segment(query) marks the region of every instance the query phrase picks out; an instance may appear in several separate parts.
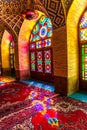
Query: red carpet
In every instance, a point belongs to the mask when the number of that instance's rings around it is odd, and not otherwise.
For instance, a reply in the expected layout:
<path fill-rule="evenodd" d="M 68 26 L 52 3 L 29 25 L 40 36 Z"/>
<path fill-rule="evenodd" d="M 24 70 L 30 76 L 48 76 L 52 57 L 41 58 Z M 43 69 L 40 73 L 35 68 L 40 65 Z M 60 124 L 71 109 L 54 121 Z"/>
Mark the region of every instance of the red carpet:
<path fill-rule="evenodd" d="M 56 94 L 46 90 L 32 86 L 30 86 L 24 83 L 18 82 L 14 81 L 16 82 L 11 82 L 6 84 L 0 85 L 0 130 L 87 130 L 87 103 L 82 103 L 84 102 L 77 101 L 71 98 L 66 97 L 56 96 Z M 11 104 L 9 105 L 8 106 L 8 101 Z"/>
<path fill-rule="evenodd" d="M 30 91 L 28 87 L 26 86 L 29 86 L 20 82 L 13 82 L 5 84 L 0 87 L 0 107 L 8 102 L 13 103 L 11 102 L 21 101 L 25 100 L 25 99 L 29 94 Z"/>
<path fill-rule="evenodd" d="M 60 97 L 60 96 L 51 100 L 55 100 L 54 101 L 53 103 L 47 102 L 47 100 L 42 102 L 42 100 L 33 100 L 31 106 L 30 104 L 30 100 L 28 99 L 22 102 L 20 102 L 9 107 L 4 107 L 4 109 L 0 109 L 0 130 L 87 130 L 87 103 L 85 103 L 78 101 L 72 99 L 67 97 Z M 57 116 L 58 121 L 58 125 L 53 125 L 56 124 L 54 118 L 56 118 Z M 46 111 L 43 110 L 45 107 Z M 42 103 L 44 107 L 43 107 L 41 105 Z M 51 118 L 50 122 L 49 124 L 49 118 L 50 120 Z M 48 107 L 49 105 L 50 107 L 50 108 Z M 43 111 L 44 111 L 44 113 L 43 115 Z M 54 110 L 56 109 L 57 111 Z"/>
<path fill-rule="evenodd" d="M 33 86 L 29 86 L 29 85 L 24 83 L 18 82 L 14 81 L 16 82 L 11 82 L 6 84 L 0 85 L 0 107 L 4 106 L 5 105 L 15 103 L 19 101 L 24 101 L 25 99 L 29 99 L 31 101 L 38 99 L 41 100 L 46 100 L 44 99 L 48 96 L 50 96 L 54 94 L 50 92 L 39 88 Z M 42 92 L 43 90 L 43 94 Z"/>

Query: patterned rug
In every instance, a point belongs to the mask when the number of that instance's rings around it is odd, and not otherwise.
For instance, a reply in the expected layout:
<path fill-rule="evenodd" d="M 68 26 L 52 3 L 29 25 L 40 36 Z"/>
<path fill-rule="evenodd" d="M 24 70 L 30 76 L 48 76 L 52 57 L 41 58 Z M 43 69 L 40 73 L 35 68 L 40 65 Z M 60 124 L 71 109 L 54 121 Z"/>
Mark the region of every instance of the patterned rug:
<path fill-rule="evenodd" d="M 47 96 L 50 96 L 54 94 L 53 92 L 48 91 L 41 88 L 33 87 L 35 86 L 30 85 L 20 82 L 15 81 L 13 82 L 8 83 L 6 84 L 0 85 L 0 107 L 2 107 L 6 105 L 6 106 L 8 105 L 12 105 L 12 103 L 15 103 L 19 101 L 24 101 L 25 99 L 29 99 L 31 101 L 38 99 L 45 100 Z"/>
<path fill-rule="evenodd" d="M 31 104 L 29 99 L 28 99 L 22 102 L 20 102 L 9 107 L 4 107 L 4 109 L 1 109 L 0 112 L 0 130 L 49 130 L 47 129 L 52 130 L 87 130 L 87 103 L 82 102 L 63 96 L 64 97 L 51 95 L 52 98 L 47 97 L 47 98 L 45 101 L 41 99 L 37 100 L 32 100 Z M 49 100 L 50 98 L 50 102 Z"/>

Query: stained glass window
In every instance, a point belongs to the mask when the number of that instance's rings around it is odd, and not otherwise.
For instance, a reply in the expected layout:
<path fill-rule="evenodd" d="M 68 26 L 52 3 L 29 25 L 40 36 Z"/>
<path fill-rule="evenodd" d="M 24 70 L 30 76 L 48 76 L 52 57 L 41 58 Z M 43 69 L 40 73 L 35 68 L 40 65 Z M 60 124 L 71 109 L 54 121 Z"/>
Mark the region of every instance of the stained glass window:
<path fill-rule="evenodd" d="M 87 80 L 87 44 L 83 45 L 82 46 L 82 78 L 83 80 Z"/>
<path fill-rule="evenodd" d="M 82 41 L 87 40 L 87 10 L 86 10 L 81 19 L 79 24 L 80 34 L 80 40 Z"/>
<path fill-rule="evenodd" d="M 82 16 L 80 21 L 79 26 L 80 34 L 79 32 L 80 38 L 80 44 L 82 44 L 81 47 L 81 73 L 82 75 L 81 76 L 83 80 L 87 80 L 87 41 L 86 43 L 87 39 L 87 9 Z"/>
<path fill-rule="evenodd" d="M 31 62 L 31 71 L 35 71 L 35 62 L 36 64 L 35 59 L 35 52 L 31 52 L 30 54 Z"/>
<path fill-rule="evenodd" d="M 87 10 L 86 10 L 82 17 L 80 21 L 79 27 L 82 28 L 83 28 L 87 27 Z"/>
<path fill-rule="evenodd" d="M 43 72 L 43 68 L 42 61 L 42 51 L 38 51 L 37 54 L 37 71 L 39 72 Z"/>
<path fill-rule="evenodd" d="M 52 29 L 52 24 L 50 19 L 45 16 L 42 15 L 34 27 L 31 33 L 30 42 L 30 55 L 31 67 L 31 71 L 37 72 L 40 73 L 50 74 L 52 73 L 51 62 L 51 45 Z M 35 57 L 36 55 L 36 59 Z"/>
<path fill-rule="evenodd" d="M 51 46 L 51 39 L 44 39 L 46 40 L 38 41 L 36 43 L 36 48 L 42 48 Z"/>
<path fill-rule="evenodd" d="M 87 29 L 81 29 L 80 32 L 80 40 L 82 41 L 87 40 Z"/>
<path fill-rule="evenodd" d="M 14 54 L 14 42 L 11 42 L 10 45 L 10 54 Z"/>
<path fill-rule="evenodd" d="M 34 28 L 32 32 L 30 41 L 35 42 L 33 41 L 37 41 L 42 39 L 47 38 L 52 36 L 52 24 L 50 19 L 45 16 L 42 16 L 37 23 Z"/>
<path fill-rule="evenodd" d="M 35 43 L 30 43 L 30 50 L 35 49 Z"/>
<path fill-rule="evenodd" d="M 45 72 L 47 73 L 51 73 L 51 50 L 46 50 L 45 52 L 44 50 L 45 63 Z"/>
<path fill-rule="evenodd" d="M 10 45 L 10 62 L 11 68 L 14 68 L 14 42 L 11 42 Z"/>

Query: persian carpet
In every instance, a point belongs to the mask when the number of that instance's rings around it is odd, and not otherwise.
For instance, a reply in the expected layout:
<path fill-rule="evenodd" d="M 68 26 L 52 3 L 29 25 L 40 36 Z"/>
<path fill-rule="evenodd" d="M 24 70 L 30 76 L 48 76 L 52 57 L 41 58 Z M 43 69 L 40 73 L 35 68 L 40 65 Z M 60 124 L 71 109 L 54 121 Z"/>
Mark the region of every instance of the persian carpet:
<path fill-rule="evenodd" d="M 20 82 L 11 82 L 6 84 L 0 85 L 0 107 L 3 105 L 7 105 L 5 104 L 9 102 L 12 103 L 18 101 L 22 101 L 29 95 L 29 91 L 30 91 L 28 87 L 27 89 L 27 85 Z"/>
<path fill-rule="evenodd" d="M 24 101 L 25 99 L 29 99 L 31 101 L 37 99 L 42 100 L 49 96 L 53 95 L 55 93 L 53 92 L 52 92 L 45 90 L 41 88 L 33 87 L 35 86 L 30 85 L 20 82 L 15 81 L 13 82 L 12 82 L 5 84 L 0 85 L 0 107 L 3 107 L 5 104 L 6 106 L 11 104 L 14 103 L 18 102 L 19 101 Z"/>
<path fill-rule="evenodd" d="M 30 106 L 30 99 L 28 99 L 24 101 L 18 103 L 6 108 L 5 106 L 4 110 L 3 108 L 1 113 L 0 114 L 0 130 L 49 130 L 47 129 L 52 130 L 87 130 L 87 103 L 86 103 L 79 101 L 63 96 L 64 97 L 60 96 L 55 97 L 55 95 L 51 100 L 53 101 L 49 102 L 49 97 L 46 97 L 48 98 L 44 101 L 41 97 L 40 99 L 35 101 L 35 98 L 32 102 Z M 48 120 L 49 122 L 48 118 L 53 119 L 57 118 L 58 122 L 58 124 L 55 128 L 52 121 L 51 119 L 49 124 Z M 41 102 L 46 109 L 45 114 L 43 114 L 43 110 L 41 109 L 45 108 L 41 106 Z M 54 122 L 55 124 L 55 120 L 53 120 Z M 54 111 L 55 109 L 56 111 L 56 112 Z"/>

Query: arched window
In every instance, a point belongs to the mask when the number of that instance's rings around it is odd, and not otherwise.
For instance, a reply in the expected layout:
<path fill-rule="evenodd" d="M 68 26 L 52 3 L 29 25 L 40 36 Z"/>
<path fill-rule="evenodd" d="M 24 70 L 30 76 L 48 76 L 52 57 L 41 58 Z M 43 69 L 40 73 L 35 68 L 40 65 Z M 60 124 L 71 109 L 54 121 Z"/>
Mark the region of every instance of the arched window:
<path fill-rule="evenodd" d="M 45 76 L 47 75 L 52 75 L 53 72 L 52 67 L 52 49 L 51 45 L 52 29 L 52 24 L 50 19 L 43 15 L 42 15 L 34 27 L 31 34 L 30 41 L 30 60 L 31 66 L 30 64 L 31 75 L 34 76 L 35 76 L 35 73 L 37 78 L 37 74 L 40 78 L 44 73 Z M 43 79 L 44 79 L 44 77 L 42 77 Z M 45 77 L 45 78 L 45 79 L 47 78 Z"/>
<path fill-rule="evenodd" d="M 86 9 L 82 16 L 79 24 L 79 35 L 80 45 L 79 43 L 80 49 L 80 83 L 82 87 L 83 85 L 83 89 L 87 84 L 86 81 L 87 83 L 86 79 L 87 81 L 87 11 Z"/>

